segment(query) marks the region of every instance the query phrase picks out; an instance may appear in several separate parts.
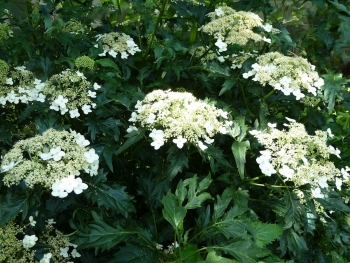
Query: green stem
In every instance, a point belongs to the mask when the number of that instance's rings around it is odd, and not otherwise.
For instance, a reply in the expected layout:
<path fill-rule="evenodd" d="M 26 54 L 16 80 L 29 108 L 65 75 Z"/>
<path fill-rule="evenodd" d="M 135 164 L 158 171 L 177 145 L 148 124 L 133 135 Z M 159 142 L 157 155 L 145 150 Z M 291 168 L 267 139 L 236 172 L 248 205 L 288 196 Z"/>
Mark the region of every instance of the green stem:
<path fill-rule="evenodd" d="M 293 188 L 293 186 L 285 186 L 287 185 L 283 186 L 273 185 L 267 185 L 273 188 L 287 188 L 285 189 Z M 264 184 L 260 184 L 251 182 L 248 184 L 252 185 L 264 187 L 266 187 L 266 185 Z"/>
<path fill-rule="evenodd" d="M 265 101 L 274 94 L 275 90 L 273 88 L 264 98 L 263 96 L 263 100 L 265 100 Z"/>
<path fill-rule="evenodd" d="M 239 82 L 240 88 L 241 86 L 242 93 L 246 108 L 247 108 L 249 114 L 252 115 L 252 114 L 248 105 L 247 100 L 245 94 L 244 88 L 242 84 L 240 83 L 242 82 Z"/>
<path fill-rule="evenodd" d="M 164 13 L 168 0 L 163 0 L 162 8 L 161 9 L 156 21 L 154 29 L 152 33 L 151 38 L 145 53 L 144 56 L 145 57 L 147 57 L 151 49 L 154 39 L 156 33 L 162 17 Z"/>

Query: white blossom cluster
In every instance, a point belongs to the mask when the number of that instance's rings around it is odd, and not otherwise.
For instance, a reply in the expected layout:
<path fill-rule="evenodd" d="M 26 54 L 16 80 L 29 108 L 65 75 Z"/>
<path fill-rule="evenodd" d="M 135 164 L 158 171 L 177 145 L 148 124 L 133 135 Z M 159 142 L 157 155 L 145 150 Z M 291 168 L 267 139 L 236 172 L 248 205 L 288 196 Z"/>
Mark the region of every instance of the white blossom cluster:
<path fill-rule="evenodd" d="M 96 41 L 101 42 L 103 49 L 103 53 L 99 54 L 99 56 L 106 56 L 107 53 L 111 56 L 115 58 L 119 54 L 120 54 L 122 59 L 127 59 L 129 55 L 133 55 L 137 52 L 141 51 L 137 45 L 132 38 L 128 35 L 124 33 L 112 32 L 113 33 L 104 34 L 100 34 L 96 36 Z M 98 45 L 98 44 L 94 45 L 97 49 Z"/>
<path fill-rule="evenodd" d="M 260 41 L 265 41 L 270 43 L 272 41 L 267 38 L 262 34 L 256 33 L 253 29 L 259 28 L 263 28 L 267 32 L 272 32 L 272 25 L 264 25 L 261 18 L 257 14 L 250 12 L 241 11 L 237 11 L 227 6 L 221 6 L 213 12 L 206 14 L 212 21 L 201 28 L 202 31 L 213 36 L 217 40 L 215 44 L 217 48 L 217 52 L 220 53 L 227 50 L 227 46 L 231 44 L 237 44 L 243 46 L 247 44 L 251 40 L 255 42 Z"/>
<path fill-rule="evenodd" d="M 281 90 L 284 95 L 288 95 L 293 94 L 296 98 L 298 100 L 305 97 L 305 92 L 310 93 L 315 96 L 317 95 L 317 90 L 324 85 L 324 81 L 315 70 L 315 66 L 311 65 L 306 59 L 299 57 L 291 57 L 285 56 L 277 52 L 270 52 L 262 55 L 257 58 L 257 62 L 252 65 L 252 70 L 251 70 L 243 74 L 243 78 L 248 78 L 254 75 L 253 81 L 256 81 L 264 85 L 268 84 L 276 90 Z"/>
<path fill-rule="evenodd" d="M 218 133 L 226 134 L 233 121 L 228 121 L 228 113 L 194 97 L 191 93 L 185 92 L 176 92 L 156 90 L 146 95 L 143 101 L 137 101 L 136 110 L 133 112 L 129 121 L 133 123 L 126 131 L 131 132 L 137 129 L 136 124 L 152 132 L 148 135 L 154 140 L 151 144 L 157 151 L 165 142 L 171 138 L 178 148 L 182 148 L 186 142 L 197 145 L 200 149 L 205 150 L 207 146 L 214 142 L 213 136 Z"/>
<path fill-rule="evenodd" d="M 82 171 L 92 176 L 98 174 L 99 157 L 93 149 L 86 148 L 90 143 L 84 136 L 74 131 L 57 131 L 53 129 L 49 129 L 42 134 L 35 137 L 17 142 L 9 152 L 4 155 L 0 169 L 1 172 L 6 173 L 3 179 L 4 183 L 8 186 L 18 184 L 23 180 L 28 187 L 32 188 L 36 183 L 52 189 L 51 195 L 63 198 L 73 191 L 78 195 L 88 188 L 79 176 Z"/>
<path fill-rule="evenodd" d="M 84 114 L 89 114 L 96 106 L 92 99 L 96 98 L 97 94 L 96 91 L 102 87 L 96 83 L 92 84 L 87 80 L 83 73 L 78 71 L 74 72 L 68 69 L 59 74 L 53 75 L 47 82 L 43 91 L 47 97 L 50 102 L 50 109 L 58 111 L 63 115 L 68 112 L 70 114 L 70 118 L 76 118 L 80 116 L 79 108 Z"/>
<path fill-rule="evenodd" d="M 270 176 L 278 172 L 285 180 L 293 181 L 297 187 L 306 184 L 310 184 L 312 195 L 316 198 L 320 198 L 325 197 L 321 190 L 330 188 L 329 182 L 335 185 L 339 191 L 343 183 L 349 181 L 349 175 L 344 168 L 340 170 L 334 166 L 334 163 L 328 160 L 331 154 L 335 155 L 340 158 L 340 150 L 330 145 L 327 145 L 327 138 L 332 136 L 330 129 L 326 131 L 316 131 L 314 136 L 307 133 L 303 124 L 298 123 L 291 119 L 287 118 L 291 124 L 283 124 L 288 127 L 288 131 L 284 130 L 278 130 L 275 124 L 269 124 L 269 130 L 265 132 L 254 130 L 249 132 L 266 148 L 256 160 L 263 174 Z"/>
<path fill-rule="evenodd" d="M 23 66 L 21 67 L 16 67 L 14 71 L 10 72 L 8 77 L 5 79 L 5 83 L 2 83 L 0 91 L 0 105 L 4 106 L 8 103 L 18 104 L 19 102 L 28 104 L 35 101 L 44 102 L 46 97 L 43 92 L 45 85 L 41 80 L 35 78 L 33 74 Z"/>

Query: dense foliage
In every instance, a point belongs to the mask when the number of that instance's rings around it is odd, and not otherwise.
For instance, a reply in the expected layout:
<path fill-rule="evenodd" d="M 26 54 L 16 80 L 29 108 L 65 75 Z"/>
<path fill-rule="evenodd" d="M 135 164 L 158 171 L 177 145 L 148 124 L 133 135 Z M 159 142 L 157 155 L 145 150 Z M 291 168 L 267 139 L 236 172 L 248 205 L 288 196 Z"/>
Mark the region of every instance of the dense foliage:
<path fill-rule="evenodd" d="M 222 0 L 40 0 L 0 1 L 0 152 L 0 262 L 160 263 L 165 262 L 204 263 L 223 262 L 261 263 L 324 262 L 341 263 L 350 261 L 350 96 L 349 92 L 350 60 L 350 6 L 347 0 L 278 1 Z"/>

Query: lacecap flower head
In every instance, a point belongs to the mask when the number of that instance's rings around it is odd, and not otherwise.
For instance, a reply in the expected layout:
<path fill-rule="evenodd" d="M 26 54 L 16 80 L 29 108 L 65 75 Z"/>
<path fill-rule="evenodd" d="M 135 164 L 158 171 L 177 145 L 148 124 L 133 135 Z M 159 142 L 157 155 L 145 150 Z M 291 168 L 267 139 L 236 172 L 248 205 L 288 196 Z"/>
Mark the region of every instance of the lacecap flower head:
<path fill-rule="evenodd" d="M 59 111 L 63 115 L 69 113 L 71 118 L 75 118 L 79 117 L 81 112 L 85 114 L 89 114 L 97 105 L 92 101 L 97 95 L 96 91 L 101 87 L 96 83 L 92 84 L 91 82 L 87 81 L 83 73 L 78 71 L 65 70 L 59 74 L 53 75 L 46 83 L 45 88 L 43 91 L 48 98 L 50 102 L 50 109 L 55 111 Z"/>
<path fill-rule="evenodd" d="M 128 128 L 128 132 L 136 131 L 138 125 L 152 132 L 148 135 L 154 140 L 151 144 L 155 149 L 159 149 L 166 141 L 170 140 L 177 145 L 178 148 L 182 148 L 185 143 L 191 143 L 196 145 L 204 151 L 207 147 L 206 145 L 214 143 L 213 136 L 218 133 L 226 134 L 228 128 L 232 125 L 232 121 L 228 121 L 228 113 L 211 105 L 206 102 L 196 99 L 191 93 L 185 92 L 176 92 L 156 90 L 146 95 L 142 101 L 138 101 L 135 107 L 135 111 L 131 115 L 129 121 L 133 124 Z"/>
<path fill-rule="evenodd" d="M 333 182 L 339 191 L 343 182 L 348 182 L 349 175 L 344 169 L 340 170 L 335 167 L 334 163 L 329 160 L 331 154 L 340 158 L 340 150 L 333 147 L 327 144 L 327 140 L 331 133 L 328 131 L 316 131 L 314 135 L 309 135 L 306 131 L 304 125 L 296 122 L 292 119 L 288 119 L 290 123 L 285 124 L 289 131 L 276 129 L 276 125 L 270 124 L 268 130 L 263 132 L 255 130 L 250 132 L 265 148 L 256 160 L 263 174 L 270 176 L 278 172 L 286 181 L 293 181 L 297 187 L 307 184 L 311 184 L 311 190 L 314 197 L 324 197 L 321 194 L 321 188 L 329 188 L 328 182 Z"/>
<path fill-rule="evenodd" d="M 316 96 L 317 92 L 324 83 L 323 79 L 319 77 L 318 73 L 315 70 L 315 66 L 311 65 L 306 59 L 299 57 L 291 57 L 283 55 L 277 52 L 269 52 L 271 53 L 266 53 L 258 57 L 256 63 L 253 64 L 251 70 L 243 74 L 243 78 L 247 78 L 254 76 L 252 80 L 260 83 L 264 85 L 268 84 L 276 90 L 281 90 L 286 95 L 293 94 L 296 98 L 298 100 L 304 97 L 306 93 Z"/>
<path fill-rule="evenodd" d="M 133 55 L 137 52 L 141 51 L 137 45 L 132 38 L 128 35 L 124 33 L 112 32 L 113 33 L 104 34 L 100 34 L 96 36 L 96 41 L 100 42 L 102 45 L 103 49 L 103 53 L 99 54 L 99 56 L 105 56 L 108 54 L 113 57 L 115 58 L 119 54 L 122 59 L 126 59 L 129 55 Z M 98 45 L 98 44 L 94 45 L 97 49 Z"/>
<path fill-rule="evenodd" d="M 4 155 L 0 169 L 0 171 L 5 173 L 3 180 L 6 186 L 19 184 L 23 181 L 27 187 L 31 188 L 38 184 L 44 187 L 52 189 L 52 195 L 63 198 L 73 191 L 78 194 L 88 187 L 79 176 L 83 171 L 91 176 L 98 174 L 99 158 L 93 149 L 87 148 L 90 143 L 83 135 L 74 131 L 58 131 L 53 129 L 49 129 L 42 134 L 26 140 L 18 141 L 9 152 Z"/>
<path fill-rule="evenodd" d="M 244 46 L 251 40 L 255 42 L 260 41 L 268 41 L 263 35 L 258 33 L 254 32 L 254 29 L 264 26 L 261 18 L 257 14 L 250 12 L 241 11 L 237 11 L 227 6 L 222 6 L 215 9 L 215 11 L 206 15 L 212 20 L 201 29 L 201 30 L 206 33 L 213 36 L 217 40 L 215 44 L 218 48 L 218 52 L 226 51 L 227 45 L 232 44 L 236 44 Z"/>
<path fill-rule="evenodd" d="M 19 102 L 29 104 L 36 101 L 44 102 L 46 97 L 43 93 L 43 89 L 45 85 L 41 80 L 35 78 L 32 72 L 29 71 L 23 66 L 19 67 L 15 67 L 13 71 L 9 71 L 6 76 L 2 78 L 0 93 L 0 105 L 4 106 L 8 103 L 18 104 Z"/>

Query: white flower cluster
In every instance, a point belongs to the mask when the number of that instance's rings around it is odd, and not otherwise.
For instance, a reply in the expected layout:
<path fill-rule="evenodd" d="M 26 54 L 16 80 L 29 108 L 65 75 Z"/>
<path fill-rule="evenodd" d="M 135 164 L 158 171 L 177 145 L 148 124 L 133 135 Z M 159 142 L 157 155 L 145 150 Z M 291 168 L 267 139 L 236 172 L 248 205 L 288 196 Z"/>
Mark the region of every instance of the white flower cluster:
<path fill-rule="evenodd" d="M 275 124 L 269 124 L 269 132 L 263 132 L 255 130 L 250 132 L 266 149 L 260 152 L 262 154 L 256 160 L 263 174 L 270 176 L 278 172 L 286 180 L 293 181 L 297 187 L 306 184 L 310 184 L 312 193 L 315 198 L 321 198 L 324 196 L 321 192 L 321 188 L 329 188 L 328 182 L 333 182 L 338 190 L 341 190 L 342 183 L 349 181 L 349 175 L 345 169 L 338 170 L 329 159 L 331 154 L 335 155 L 340 159 L 340 151 L 331 146 L 327 146 L 327 139 L 331 134 L 330 130 L 326 131 L 316 131 L 314 135 L 308 135 L 303 124 L 298 123 L 291 119 L 287 118 L 291 124 L 284 124 L 290 130 L 277 130 Z"/>
<path fill-rule="evenodd" d="M 69 112 L 71 118 L 76 118 L 80 116 L 79 107 L 83 112 L 85 114 L 89 114 L 96 105 L 91 99 L 96 98 L 96 91 L 102 87 L 99 84 L 95 83 L 93 85 L 87 80 L 83 73 L 79 72 L 80 71 L 73 72 L 68 69 L 59 74 L 52 76 L 47 83 L 44 90 L 44 94 L 46 94 L 49 99 L 50 103 L 50 109 L 58 111 L 63 115 L 68 112 Z"/>
<path fill-rule="evenodd" d="M 323 80 L 315 70 L 315 66 L 311 65 L 306 59 L 299 57 L 291 57 L 285 56 L 277 52 L 269 52 L 271 53 L 266 53 L 258 57 L 256 63 L 252 65 L 252 69 L 246 73 L 243 73 L 243 78 L 248 78 L 254 76 L 253 80 L 258 82 L 264 85 L 268 84 L 276 90 L 281 90 L 286 95 L 293 94 L 296 98 L 298 100 L 305 97 L 305 91 L 314 95 L 315 96 L 317 95 L 316 91 L 325 84 Z"/>
<path fill-rule="evenodd" d="M 19 184 L 23 179 L 28 187 L 32 187 L 36 184 L 40 184 L 44 186 L 52 189 L 52 195 L 62 198 L 66 196 L 73 191 L 77 194 L 82 193 L 88 186 L 78 177 L 82 171 L 92 176 L 98 174 L 99 158 L 94 149 L 89 149 L 85 147 L 90 143 L 84 136 L 74 131 L 69 132 L 50 129 L 40 135 L 38 135 L 32 138 L 17 142 L 11 150 L 4 156 L 0 167 L 0 171 L 6 173 L 3 179 L 6 185 Z"/>
<path fill-rule="evenodd" d="M 244 46 L 251 40 L 256 41 L 265 41 L 270 43 L 272 41 L 261 34 L 254 32 L 254 29 L 259 28 L 259 27 L 265 29 L 266 32 L 272 32 L 272 25 L 263 25 L 262 20 L 257 14 L 250 12 L 241 11 L 237 11 L 227 6 L 221 6 L 214 11 L 206 15 L 211 18 L 211 22 L 210 22 L 201 28 L 202 31 L 213 36 L 217 40 L 215 44 L 218 48 L 217 52 L 222 52 L 227 50 L 227 45 L 236 44 Z"/>
<path fill-rule="evenodd" d="M 25 67 L 16 67 L 14 71 L 9 73 L 11 77 L 7 78 L 0 91 L 0 103 L 3 107 L 7 103 L 11 103 L 18 104 L 19 102 L 27 104 L 34 101 L 45 102 L 46 97 L 43 92 L 45 85 L 41 80 L 34 78 L 33 74 L 25 69 Z"/>
<path fill-rule="evenodd" d="M 130 132 L 137 130 L 136 123 L 152 132 L 148 135 L 154 140 L 151 144 L 155 149 L 159 149 L 168 139 L 173 138 L 173 142 L 177 145 L 178 148 L 182 148 L 186 142 L 193 143 L 203 150 L 210 144 L 214 142 L 213 136 L 218 133 L 226 134 L 232 123 L 228 118 L 228 113 L 194 97 L 191 93 L 185 92 L 176 92 L 156 90 L 146 95 L 143 101 L 137 101 L 136 109 L 131 115 L 129 121 L 133 123 L 126 131 Z"/>
<path fill-rule="evenodd" d="M 122 59 L 127 59 L 129 55 L 133 55 L 137 52 L 141 51 L 137 45 L 132 38 L 128 35 L 124 33 L 112 32 L 113 33 L 104 34 L 100 34 L 96 36 L 96 41 L 101 41 L 103 48 L 103 53 L 99 54 L 99 56 L 106 56 L 107 53 L 113 57 L 116 58 L 116 56 L 120 53 Z M 98 48 L 98 43 L 94 47 Z"/>

